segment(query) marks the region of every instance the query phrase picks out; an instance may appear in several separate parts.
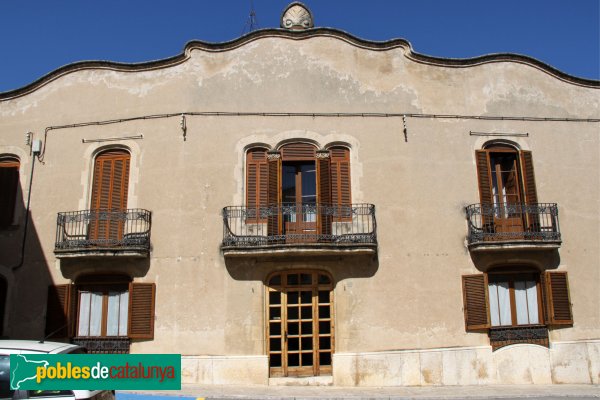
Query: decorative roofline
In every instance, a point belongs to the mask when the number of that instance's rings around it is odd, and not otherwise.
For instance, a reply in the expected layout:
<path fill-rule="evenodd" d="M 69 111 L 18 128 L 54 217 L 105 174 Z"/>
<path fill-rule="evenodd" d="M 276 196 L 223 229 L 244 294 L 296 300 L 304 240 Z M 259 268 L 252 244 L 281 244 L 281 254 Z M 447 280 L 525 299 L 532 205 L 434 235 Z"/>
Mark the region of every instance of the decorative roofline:
<path fill-rule="evenodd" d="M 302 40 L 317 37 L 333 37 L 360 48 L 376 51 L 384 51 L 399 48 L 405 48 L 407 58 L 416 62 L 437 66 L 461 68 L 496 62 L 514 62 L 529 65 L 551 75 L 560 80 L 576 85 L 593 88 L 600 88 L 600 80 L 582 78 L 570 75 L 534 58 L 524 55 L 509 53 L 498 53 L 479 56 L 471 58 L 445 58 L 426 55 L 415 52 L 408 41 L 400 38 L 383 41 L 372 41 L 359 38 L 341 30 L 330 28 L 318 28 L 303 30 L 293 30 L 269 28 L 255 31 L 230 41 L 217 43 L 211 43 L 198 40 L 191 41 L 186 44 L 183 52 L 178 55 L 163 59 L 138 63 L 124 63 L 109 61 L 80 61 L 65 65 L 20 88 L 5 92 L 0 92 L 0 100 L 12 99 L 32 92 L 50 82 L 73 71 L 88 69 L 107 69 L 117 71 L 146 71 L 168 67 L 180 64 L 188 59 L 192 50 L 201 50 L 209 52 L 223 52 L 238 48 L 259 39 L 272 37 L 296 40 Z"/>

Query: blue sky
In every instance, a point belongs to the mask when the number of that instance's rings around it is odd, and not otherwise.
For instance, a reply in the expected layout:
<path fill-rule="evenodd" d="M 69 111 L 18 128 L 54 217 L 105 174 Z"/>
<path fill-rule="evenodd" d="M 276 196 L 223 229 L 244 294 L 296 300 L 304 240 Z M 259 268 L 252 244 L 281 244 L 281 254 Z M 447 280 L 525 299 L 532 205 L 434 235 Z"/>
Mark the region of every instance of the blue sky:
<path fill-rule="evenodd" d="M 22 87 L 63 65 L 82 60 L 107 60 L 123 62 L 141 62 L 169 57 L 180 53 L 186 42 L 195 39 L 211 42 L 229 41 L 240 36 L 248 19 L 251 0 L 26 0 L 0 0 L 0 92 Z M 417 1 L 385 0 L 356 1 L 346 0 L 304 0 L 305 4 L 313 11 L 316 25 L 340 29 L 362 38 L 373 40 L 386 40 L 400 37 L 408 40 L 417 52 L 440 57 L 463 58 L 492 53 L 507 52 L 528 55 L 572 75 L 585 78 L 600 79 L 600 0 L 421 0 Z M 253 0 L 259 28 L 278 27 L 281 13 L 290 0 Z"/>

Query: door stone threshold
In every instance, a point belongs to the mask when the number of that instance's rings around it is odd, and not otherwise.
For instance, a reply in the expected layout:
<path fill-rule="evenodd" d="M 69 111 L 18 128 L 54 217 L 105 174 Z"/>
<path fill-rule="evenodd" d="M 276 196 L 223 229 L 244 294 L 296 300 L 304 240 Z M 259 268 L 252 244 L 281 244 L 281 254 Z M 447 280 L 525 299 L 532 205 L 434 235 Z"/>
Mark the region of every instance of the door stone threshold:
<path fill-rule="evenodd" d="M 330 376 L 322 376 L 300 377 L 283 377 L 269 378 L 269 386 L 333 386 L 333 376 L 329 375 Z"/>

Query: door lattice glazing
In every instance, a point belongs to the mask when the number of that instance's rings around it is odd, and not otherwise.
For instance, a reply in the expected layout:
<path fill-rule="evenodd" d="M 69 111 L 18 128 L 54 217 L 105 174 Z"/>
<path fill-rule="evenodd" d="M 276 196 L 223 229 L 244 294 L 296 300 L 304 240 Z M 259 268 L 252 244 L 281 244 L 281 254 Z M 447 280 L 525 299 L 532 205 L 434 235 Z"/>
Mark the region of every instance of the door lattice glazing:
<path fill-rule="evenodd" d="M 271 376 L 311 376 L 331 374 L 333 343 L 333 295 L 331 278 L 323 272 L 283 272 L 272 276 L 269 280 L 267 289 L 268 301 L 268 351 Z"/>

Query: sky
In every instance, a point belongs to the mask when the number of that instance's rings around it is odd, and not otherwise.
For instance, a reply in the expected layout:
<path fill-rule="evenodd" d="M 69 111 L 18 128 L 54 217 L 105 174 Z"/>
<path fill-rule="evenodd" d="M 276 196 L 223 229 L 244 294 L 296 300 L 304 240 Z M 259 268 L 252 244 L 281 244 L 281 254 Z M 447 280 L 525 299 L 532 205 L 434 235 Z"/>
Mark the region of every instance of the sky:
<path fill-rule="evenodd" d="M 252 2 L 259 28 L 278 28 L 282 11 L 291 1 L 285 0 L 0 0 L 0 93 L 19 88 L 68 63 L 86 60 L 105 60 L 132 63 L 161 59 L 180 54 L 188 41 L 224 42 L 237 38 L 246 30 Z M 304 0 L 313 13 L 315 26 L 340 29 L 360 38 L 378 41 L 400 38 L 408 40 L 416 52 L 438 57 L 465 58 L 494 53 L 517 53 L 535 58 L 573 76 L 600 80 L 600 0 L 371 0 L 367 1 L 339 0 Z"/>

